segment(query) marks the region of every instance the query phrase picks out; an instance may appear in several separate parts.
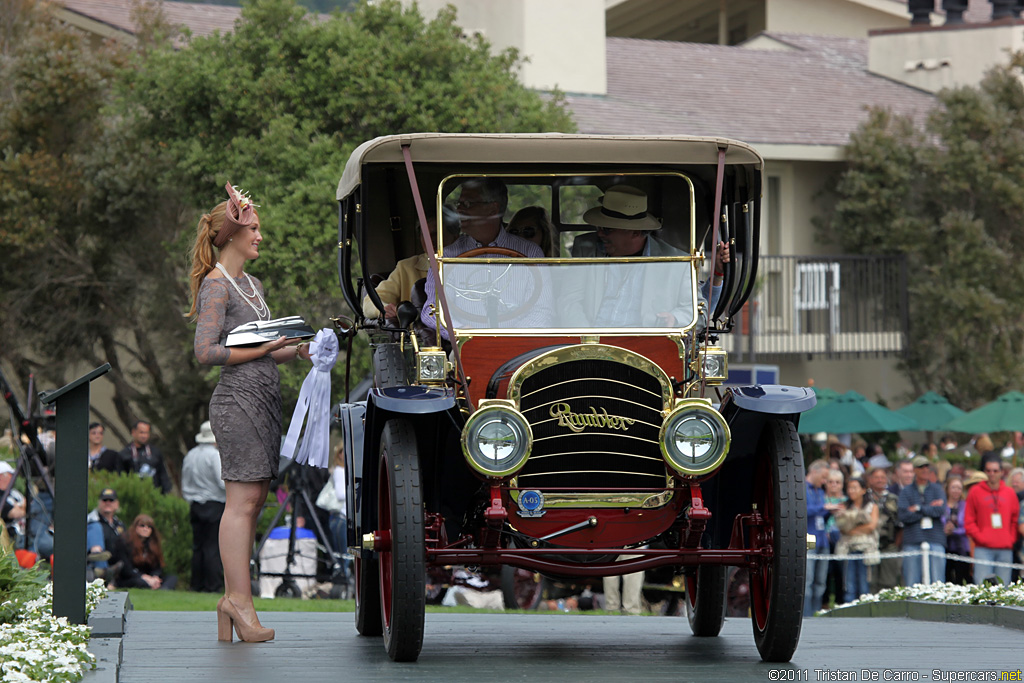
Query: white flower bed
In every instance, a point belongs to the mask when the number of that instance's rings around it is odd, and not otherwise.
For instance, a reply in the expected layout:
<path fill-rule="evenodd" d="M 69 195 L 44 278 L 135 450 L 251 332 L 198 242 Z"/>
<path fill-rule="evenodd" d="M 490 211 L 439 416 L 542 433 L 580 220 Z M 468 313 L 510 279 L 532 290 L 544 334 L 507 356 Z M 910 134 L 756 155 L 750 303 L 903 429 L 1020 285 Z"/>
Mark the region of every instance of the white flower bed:
<path fill-rule="evenodd" d="M 997 585 L 957 585 L 950 583 L 916 584 L 912 586 L 885 589 L 876 594 L 865 594 L 855 601 L 842 605 L 836 605 L 836 608 L 873 602 L 909 600 L 938 602 L 950 604 L 981 605 L 1024 606 L 1024 580 L 1007 586 Z"/>
<path fill-rule="evenodd" d="M 57 618 L 52 616 L 52 584 L 46 584 L 41 597 L 16 604 L 16 617 L 11 623 L 0 623 L 0 671 L 3 681 L 15 683 L 30 682 L 72 682 L 82 679 L 84 669 L 94 667 L 95 656 L 86 650 L 91 631 L 88 626 L 70 624 L 65 617 Z M 86 610 L 89 614 L 107 593 L 101 579 L 86 586 Z"/>

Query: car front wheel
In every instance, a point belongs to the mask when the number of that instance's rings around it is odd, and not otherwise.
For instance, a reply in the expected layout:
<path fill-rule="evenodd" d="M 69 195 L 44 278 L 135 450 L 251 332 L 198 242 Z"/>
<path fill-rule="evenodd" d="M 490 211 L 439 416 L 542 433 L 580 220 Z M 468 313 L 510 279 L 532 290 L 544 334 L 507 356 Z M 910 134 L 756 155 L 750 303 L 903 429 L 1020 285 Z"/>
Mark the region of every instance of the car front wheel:
<path fill-rule="evenodd" d="M 382 437 L 379 463 L 378 532 L 385 540 L 378 559 L 379 564 L 381 615 L 385 645 L 390 658 L 401 662 L 416 661 L 422 646 L 425 615 L 425 552 L 422 490 L 418 454 L 414 430 L 406 419 L 393 419 L 386 423 Z"/>
<path fill-rule="evenodd" d="M 756 456 L 758 473 L 755 482 L 754 502 L 764 521 L 752 544 L 754 551 L 769 545 L 772 549 L 771 560 L 751 570 L 750 579 L 751 613 L 755 642 L 762 659 L 768 662 L 789 662 L 796 649 L 802 626 L 806 568 L 806 508 L 802 450 L 795 426 L 789 421 L 777 419 L 767 423 L 763 429 Z"/>

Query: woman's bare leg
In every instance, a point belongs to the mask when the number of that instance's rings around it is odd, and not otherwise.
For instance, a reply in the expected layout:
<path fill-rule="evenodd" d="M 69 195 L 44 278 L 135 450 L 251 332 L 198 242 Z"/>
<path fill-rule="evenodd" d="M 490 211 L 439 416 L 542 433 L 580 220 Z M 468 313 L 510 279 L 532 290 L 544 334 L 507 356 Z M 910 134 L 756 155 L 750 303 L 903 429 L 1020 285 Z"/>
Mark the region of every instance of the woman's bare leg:
<path fill-rule="evenodd" d="M 219 542 L 225 582 L 225 594 L 239 610 L 247 616 L 251 614 L 257 624 L 252 600 L 250 570 L 250 559 L 253 547 L 257 517 L 266 499 L 270 481 L 240 482 L 226 481 L 226 503 L 220 526 Z"/>

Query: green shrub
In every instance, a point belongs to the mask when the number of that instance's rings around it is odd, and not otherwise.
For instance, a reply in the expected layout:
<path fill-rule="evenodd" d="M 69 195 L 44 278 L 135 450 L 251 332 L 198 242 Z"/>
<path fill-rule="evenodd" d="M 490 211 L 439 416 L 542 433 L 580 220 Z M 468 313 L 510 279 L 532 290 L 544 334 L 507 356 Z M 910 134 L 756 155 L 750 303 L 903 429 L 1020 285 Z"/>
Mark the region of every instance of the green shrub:
<path fill-rule="evenodd" d="M 0 623 L 11 623 L 20 607 L 19 602 L 23 600 L 31 600 L 39 597 L 48 581 L 48 572 L 40 565 L 27 569 L 22 568 L 19 564 L 14 552 L 6 552 L 0 547 Z"/>
<path fill-rule="evenodd" d="M 117 491 L 120 509 L 117 515 L 128 527 L 138 514 L 145 513 L 153 518 L 163 542 L 162 546 L 166 563 L 165 572 L 178 575 L 178 587 L 187 588 L 190 582 L 192 551 L 192 533 L 189 517 L 189 503 L 176 495 L 164 495 L 149 480 L 143 479 L 134 474 L 117 474 L 105 471 L 90 473 L 88 497 L 89 510 L 97 506 L 100 491 L 108 487 Z"/>

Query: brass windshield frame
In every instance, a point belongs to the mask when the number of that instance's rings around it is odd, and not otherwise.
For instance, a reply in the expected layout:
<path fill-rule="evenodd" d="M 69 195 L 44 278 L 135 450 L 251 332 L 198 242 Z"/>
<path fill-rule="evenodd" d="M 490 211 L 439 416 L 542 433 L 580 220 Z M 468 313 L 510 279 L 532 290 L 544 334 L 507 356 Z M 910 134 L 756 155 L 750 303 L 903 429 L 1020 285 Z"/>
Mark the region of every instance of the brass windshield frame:
<path fill-rule="evenodd" d="M 454 173 L 444 177 L 438 184 L 435 213 L 438 221 L 443 220 L 444 188 L 449 181 L 457 179 L 498 178 L 548 178 L 585 176 L 589 178 L 612 177 L 675 177 L 684 180 L 689 191 L 689 256 L 653 257 L 513 258 L 443 257 L 444 242 L 443 231 L 438 230 L 437 258 L 439 270 L 437 287 L 444 287 L 443 266 L 447 263 L 458 264 L 565 265 L 569 264 L 654 263 L 662 262 L 687 263 L 691 265 L 690 277 L 693 296 L 693 316 L 687 325 L 672 327 L 582 327 L 564 328 L 556 327 L 534 328 L 453 328 L 457 340 L 474 336 L 576 336 L 583 335 L 632 336 L 681 336 L 693 329 L 699 321 L 697 271 L 706 259 L 703 249 L 696 251 L 696 211 L 695 188 L 690 176 L 678 171 L 648 172 L 583 172 L 534 173 Z M 437 320 L 437 336 L 447 324 L 439 307 L 434 310 Z"/>

